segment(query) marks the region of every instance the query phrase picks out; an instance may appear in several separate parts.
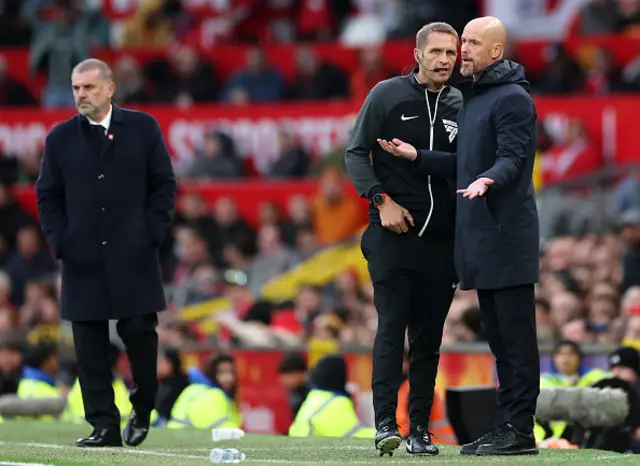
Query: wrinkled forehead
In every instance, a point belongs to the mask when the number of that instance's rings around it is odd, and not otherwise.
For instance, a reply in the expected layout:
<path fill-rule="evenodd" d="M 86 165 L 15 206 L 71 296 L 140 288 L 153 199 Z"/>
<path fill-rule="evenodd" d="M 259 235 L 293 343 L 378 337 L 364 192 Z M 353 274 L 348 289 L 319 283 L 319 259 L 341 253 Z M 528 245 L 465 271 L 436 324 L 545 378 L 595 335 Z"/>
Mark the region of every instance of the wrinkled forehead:
<path fill-rule="evenodd" d="M 91 69 L 84 71 L 80 72 L 76 71 L 72 73 L 71 82 L 72 80 L 72 86 L 79 86 L 96 85 L 102 82 L 100 70 L 96 68 L 97 69 Z"/>
<path fill-rule="evenodd" d="M 486 25 L 479 23 L 469 23 L 465 28 L 462 34 L 462 38 L 468 41 L 474 41 L 480 43 L 484 43 L 486 40 L 487 30 Z"/>
<path fill-rule="evenodd" d="M 424 49 L 426 51 L 433 49 L 448 49 L 457 50 L 458 42 L 457 38 L 452 34 L 435 31 L 430 33 L 427 38 Z"/>

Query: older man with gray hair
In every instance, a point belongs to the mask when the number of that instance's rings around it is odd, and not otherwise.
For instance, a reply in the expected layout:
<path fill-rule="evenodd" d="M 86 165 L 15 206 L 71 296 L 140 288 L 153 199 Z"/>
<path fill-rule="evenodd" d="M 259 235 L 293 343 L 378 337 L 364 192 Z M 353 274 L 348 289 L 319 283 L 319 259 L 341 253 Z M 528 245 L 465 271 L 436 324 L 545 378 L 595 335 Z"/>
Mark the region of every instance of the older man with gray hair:
<path fill-rule="evenodd" d="M 169 155 L 158 124 L 151 115 L 120 108 L 111 102 L 115 87 L 112 70 L 101 60 L 89 59 L 79 63 L 73 70 L 71 83 L 78 114 L 53 128 L 45 139 L 43 160 L 36 188 L 38 209 L 43 231 L 55 256 L 62 261 L 61 317 L 71 322 L 86 420 L 93 426 L 93 434 L 76 442 L 79 447 L 121 446 L 120 414 L 114 402 L 111 367 L 109 360 L 109 320 L 118 320 L 117 330 L 127 350 L 135 386 L 131 393 L 132 415 L 123 433 L 125 442 L 131 446 L 139 445 L 147 436 L 158 387 L 156 372 L 158 346 L 157 313 L 166 308 L 158 257 L 159 248 L 171 225 L 176 193 L 176 183 Z"/>

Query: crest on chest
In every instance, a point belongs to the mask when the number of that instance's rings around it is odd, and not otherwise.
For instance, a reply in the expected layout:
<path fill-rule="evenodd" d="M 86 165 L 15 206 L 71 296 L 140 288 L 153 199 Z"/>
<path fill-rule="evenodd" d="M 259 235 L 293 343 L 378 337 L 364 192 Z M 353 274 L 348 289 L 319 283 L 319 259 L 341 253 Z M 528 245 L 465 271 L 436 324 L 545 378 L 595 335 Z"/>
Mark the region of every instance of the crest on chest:
<path fill-rule="evenodd" d="M 447 133 L 449 141 L 449 143 L 453 143 L 454 140 L 458 132 L 458 127 L 457 122 L 451 120 L 445 119 L 443 119 L 443 124 Z"/>

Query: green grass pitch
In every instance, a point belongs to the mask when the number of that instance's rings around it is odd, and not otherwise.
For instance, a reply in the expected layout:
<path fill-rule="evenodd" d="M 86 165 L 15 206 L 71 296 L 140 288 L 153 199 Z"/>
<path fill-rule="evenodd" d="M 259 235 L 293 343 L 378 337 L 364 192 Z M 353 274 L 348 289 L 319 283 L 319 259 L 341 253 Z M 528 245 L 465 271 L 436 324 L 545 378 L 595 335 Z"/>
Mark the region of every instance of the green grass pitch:
<path fill-rule="evenodd" d="M 210 464 L 208 457 L 210 450 L 214 447 L 209 431 L 155 429 L 141 446 L 136 448 L 81 449 L 74 446 L 75 439 L 88 434 L 91 428 L 57 423 L 7 421 L 0 424 L 0 465 L 9 466 L 40 465 L 70 466 L 75 465 L 112 465 L 193 466 Z M 404 450 L 404 444 L 393 456 L 380 458 L 373 449 L 373 441 L 346 439 L 294 439 L 276 436 L 248 435 L 239 441 L 218 443 L 217 446 L 237 447 L 247 455 L 246 465 L 370 465 L 439 463 L 449 465 L 483 464 L 524 465 L 640 465 L 640 456 L 618 455 L 613 453 L 593 450 L 543 450 L 538 456 L 502 458 L 488 457 L 461 457 L 457 447 L 443 446 L 438 457 L 410 457 Z"/>

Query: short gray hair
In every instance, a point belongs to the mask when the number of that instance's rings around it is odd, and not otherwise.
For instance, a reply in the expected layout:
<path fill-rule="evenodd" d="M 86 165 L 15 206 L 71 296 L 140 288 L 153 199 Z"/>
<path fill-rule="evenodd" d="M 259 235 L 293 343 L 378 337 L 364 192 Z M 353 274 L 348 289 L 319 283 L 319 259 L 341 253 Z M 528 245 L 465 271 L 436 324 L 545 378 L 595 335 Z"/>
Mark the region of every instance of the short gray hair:
<path fill-rule="evenodd" d="M 81 73 L 95 69 L 99 70 L 101 79 L 109 83 L 114 82 L 114 78 L 113 73 L 110 67 L 104 61 L 97 59 L 93 58 L 89 58 L 82 61 L 75 66 L 72 73 Z"/>

